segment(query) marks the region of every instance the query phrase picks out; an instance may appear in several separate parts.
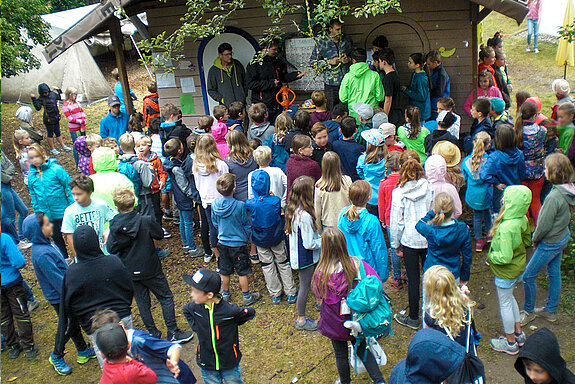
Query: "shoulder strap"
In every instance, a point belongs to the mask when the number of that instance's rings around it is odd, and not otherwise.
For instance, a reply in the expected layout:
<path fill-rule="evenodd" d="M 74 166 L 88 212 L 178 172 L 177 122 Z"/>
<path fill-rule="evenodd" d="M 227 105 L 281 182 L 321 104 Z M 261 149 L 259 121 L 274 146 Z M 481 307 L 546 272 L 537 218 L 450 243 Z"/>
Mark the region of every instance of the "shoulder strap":
<path fill-rule="evenodd" d="M 365 278 L 366 276 L 365 268 L 363 262 L 360 258 L 358 258 L 359 262 L 359 274 L 360 280 Z"/>
<path fill-rule="evenodd" d="M 471 338 L 472 318 L 472 314 L 471 309 L 472 308 L 468 307 L 468 320 L 467 329 L 466 348 L 466 353 L 470 353 L 471 343 L 472 343 Z"/>

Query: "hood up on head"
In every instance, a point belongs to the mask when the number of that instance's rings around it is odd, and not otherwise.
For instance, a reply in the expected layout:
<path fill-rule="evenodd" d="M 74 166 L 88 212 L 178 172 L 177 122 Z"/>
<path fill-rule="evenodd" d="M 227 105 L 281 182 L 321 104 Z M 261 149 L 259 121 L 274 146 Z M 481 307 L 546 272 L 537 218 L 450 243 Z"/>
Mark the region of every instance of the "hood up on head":
<path fill-rule="evenodd" d="M 258 198 L 261 196 L 265 196 L 269 195 L 270 191 L 270 179 L 269 174 L 265 171 L 261 170 L 257 170 L 252 173 L 251 180 L 252 191 L 253 191 L 255 197 Z"/>
<path fill-rule="evenodd" d="M 447 168 L 445 159 L 440 155 L 433 155 L 428 157 L 424 165 L 425 169 L 425 173 L 428 179 L 432 183 L 441 182 L 445 182 L 445 177 Z"/>
<path fill-rule="evenodd" d="M 43 93 L 50 92 L 50 87 L 45 83 L 41 83 L 38 87 L 39 98 L 40 97 L 42 97 Z"/>
<path fill-rule="evenodd" d="M 73 240 L 74 248 L 78 261 L 85 261 L 98 258 L 104 256 L 100 246 L 98 236 L 95 230 L 90 225 L 79 225 L 76 229 L 73 235 Z"/>
<path fill-rule="evenodd" d="M 522 218 L 526 218 L 526 214 L 531 202 L 532 194 L 528 187 L 521 185 L 513 185 L 508 187 L 504 191 L 503 198 L 505 206 L 503 220 Z"/>
<path fill-rule="evenodd" d="M 116 172 L 118 168 L 118 160 L 115 152 L 113 149 L 106 147 L 98 147 L 92 154 L 92 159 L 93 165 L 95 172 Z"/>
<path fill-rule="evenodd" d="M 228 132 L 228 128 L 225 123 L 220 122 L 216 122 L 212 127 L 212 135 L 217 143 L 221 143 L 225 142 L 225 137 Z"/>
<path fill-rule="evenodd" d="M 23 223 L 23 235 L 28 239 L 34 244 L 49 244 L 51 243 L 50 239 L 45 236 L 42 231 L 41 227 L 37 214 L 33 213 L 26 217 Z"/>

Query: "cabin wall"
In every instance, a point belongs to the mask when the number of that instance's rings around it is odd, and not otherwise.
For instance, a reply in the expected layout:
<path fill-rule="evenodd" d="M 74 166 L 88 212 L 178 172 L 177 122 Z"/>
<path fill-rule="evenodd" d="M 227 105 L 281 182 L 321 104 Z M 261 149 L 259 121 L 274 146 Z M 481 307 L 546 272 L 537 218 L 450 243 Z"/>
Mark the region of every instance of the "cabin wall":
<path fill-rule="evenodd" d="M 455 48 L 455 54 L 442 60 L 451 80 L 451 94 L 455 101 L 457 112 L 463 116 L 463 105 L 472 88 L 473 67 L 472 38 L 472 30 L 470 18 L 471 3 L 467 0 L 453 0 L 442 2 L 431 2 L 424 0 L 411 1 L 403 0 L 401 13 L 393 10 L 384 15 L 361 20 L 350 17 L 344 19 L 344 32 L 352 37 L 355 46 L 371 50 L 371 42 L 376 35 L 385 34 L 396 54 L 396 66 L 400 76 L 402 85 L 408 85 L 411 73 L 407 67 L 408 55 L 415 52 L 424 52 L 442 47 L 447 51 Z M 184 123 L 195 124 L 198 116 L 204 115 L 204 104 L 200 82 L 198 58 L 198 51 L 201 41 L 185 41 L 185 60 L 190 60 L 194 66 L 190 69 L 175 69 L 176 82 L 179 88 L 179 78 L 193 76 L 196 84 L 196 92 L 194 96 L 195 114 L 184 115 Z M 270 18 L 256 1 L 248 3 L 247 7 L 241 10 L 228 22 L 229 26 L 243 29 L 257 40 L 261 37 L 265 28 L 271 25 Z M 185 6 L 174 6 L 148 10 L 149 31 L 154 37 L 165 30 L 167 34 L 172 33 L 180 23 L 180 19 L 186 10 Z M 159 89 L 161 106 L 169 102 L 179 106 L 180 88 Z M 296 29 L 291 21 L 286 21 L 285 30 L 293 33 Z M 465 131 L 470 124 L 470 119 L 463 119 Z M 301 22 L 301 15 L 294 15 L 294 21 Z M 301 96 L 308 97 L 309 91 Z"/>

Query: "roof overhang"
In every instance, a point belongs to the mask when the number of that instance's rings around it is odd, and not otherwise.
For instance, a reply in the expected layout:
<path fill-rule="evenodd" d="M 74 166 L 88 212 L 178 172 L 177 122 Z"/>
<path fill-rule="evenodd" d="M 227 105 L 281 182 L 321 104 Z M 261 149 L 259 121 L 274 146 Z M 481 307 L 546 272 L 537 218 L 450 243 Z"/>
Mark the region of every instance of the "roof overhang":
<path fill-rule="evenodd" d="M 523 21 L 528 12 L 528 8 L 525 1 L 519 0 L 469 0 L 473 3 L 475 3 L 484 7 L 502 14 L 515 20 L 519 25 Z"/>

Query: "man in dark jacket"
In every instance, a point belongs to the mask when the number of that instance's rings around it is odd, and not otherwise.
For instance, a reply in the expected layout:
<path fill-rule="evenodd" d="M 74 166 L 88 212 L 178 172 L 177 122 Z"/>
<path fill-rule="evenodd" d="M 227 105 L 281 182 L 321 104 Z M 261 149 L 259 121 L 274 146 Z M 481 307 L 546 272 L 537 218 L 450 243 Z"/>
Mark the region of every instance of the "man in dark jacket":
<path fill-rule="evenodd" d="M 208 73 L 208 93 L 210 97 L 220 104 L 228 106 L 235 101 L 240 101 L 245 103 L 246 99 L 245 70 L 242 64 L 237 60 L 233 59 L 232 46 L 228 43 L 222 43 L 218 48 L 218 55 Z"/>
<path fill-rule="evenodd" d="M 119 213 L 110 223 L 110 232 L 107 242 L 107 247 L 110 252 L 118 255 L 131 274 L 134 286 L 134 294 L 144 325 L 149 333 L 161 339 L 161 333 L 156 326 L 151 312 L 150 291 L 154 294 L 160 303 L 165 323 L 168 331 L 167 340 L 178 342 L 189 341 L 194 335 L 190 332 L 183 332 L 178 329 L 175 315 L 173 295 L 163 271 L 153 240 L 163 239 L 163 231 L 160 223 L 156 222 L 151 216 L 143 216 L 134 211 L 135 196 L 133 191 L 127 188 L 117 188 L 113 194 L 114 203 Z"/>
<path fill-rule="evenodd" d="M 277 56 L 279 49 L 279 40 L 274 39 L 265 47 L 266 53 L 261 62 L 254 60 L 247 66 L 246 75 L 247 88 L 253 91 L 251 98 L 253 104 L 262 102 L 267 106 L 268 110 L 270 123 L 274 124 L 276 118 L 282 110 L 276 99 L 276 95 L 280 89 L 283 83 L 288 83 L 294 81 L 303 77 L 305 73 L 295 72 L 287 72 L 287 65 Z"/>
<path fill-rule="evenodd" d="M 130 274 L 119 258 L 113 255 L 104 255 L 101 250 L 97 233 L 90 225 L 80 225 L 73 234 L 73 242 L 76 254 L 77 263 L 72 264 L 65 273 L 62 288 L 62 300 L 58 326 L 68 330 L 69 318 L 75 318 L 79 322 L 82 328 L 88 335 L 96 351 L 98 351 L 94 336 L 91 330 L 92 316 L 100 309 L 111 309 L 117 313 L 128 328 L 132 328 L 131 305 L 134 294 L 133 284 Z M 100 354 L 96 352 L 101 368 L 104 361 Z"/>
<path fill-rule="evenodd" d="M 64 151 L 72 151 L 72 148 L 64 144 L 60 130 L 60 112 L 58 106 L 58 101 L 61 100 L 60 94 L 63 92 L 59 89 L 55 88 L 55 91 L 51 91 L 48 85 L 43 83 L 38 86 L 39 97 L 37 99 L 33 93 L 30 94 L 33 104 L 36 110 L 39 111 L 44 107 L 43 117 L 43 121 L 47 131 L 47 138 L 49 146 L 53 155 L 57 155 L 61 152 L 54 148 L 53 138 L 55 137 Z"/>

